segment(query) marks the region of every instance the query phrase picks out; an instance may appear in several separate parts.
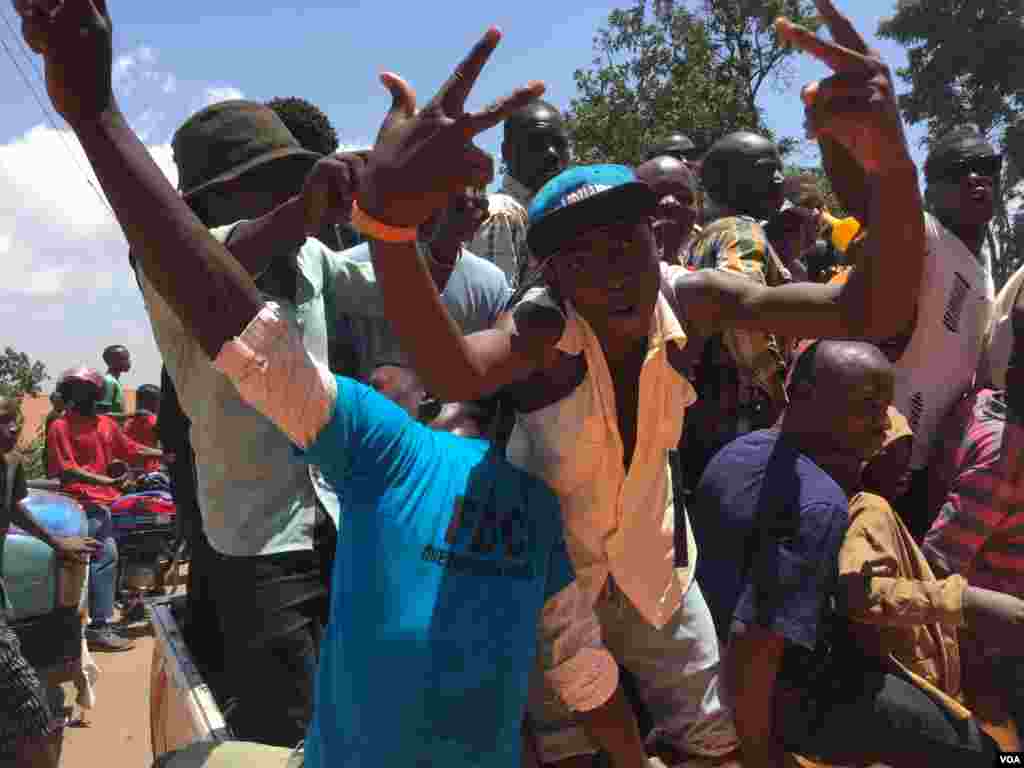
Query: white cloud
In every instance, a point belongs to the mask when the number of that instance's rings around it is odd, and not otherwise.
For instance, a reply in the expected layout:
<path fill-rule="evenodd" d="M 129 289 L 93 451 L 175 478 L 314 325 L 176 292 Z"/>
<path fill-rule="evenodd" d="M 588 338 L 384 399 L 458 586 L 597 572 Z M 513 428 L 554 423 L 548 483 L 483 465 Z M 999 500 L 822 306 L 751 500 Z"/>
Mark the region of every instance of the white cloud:
<path fill-rule="evenodd" d="M 128 54 L 118 55 L 113 63 L 112 78 L 115 89 L 119 88 L 130 75 L 135 68 L 137 63 L 135 56 Z"/>
<path fill-rule="evenodd" d="M 227 86 L 219 87 L 208 87 L 204 90 L 203 99 L 203 106 L 208 106 L 223 101 L 243 99 L 245 94 L 238 88 Z"/>
<path fill-rule="evenodd" d="M 138 135 L 143 142 L 147 142 L 153 138 L 155 133 L 163 123 L 166 115 L 153 109 L 148 109 L 136 118 L 132 120 L 132 125 Z"/>
<path fill-rule="evenodd" d="M 51 373 L 79 364 L 101 365 L 100 352 L 107 344 L 122 343 L 132 349 L 134 365 L 126 386 L 159 382 L 160 360 L 135 279 L 127 261 L 127 245 L 118 224 L 107 208 L 98 183 L 73 133 L 38 125 L 0 145 L 0 254 L 7 279 L 0 283 L 0 321 L 7 330 L 4 342 L 45 363 Z M 114 86 L 126 115 L 173 186 L 177 185 L 177 171 L 169 142 L 172 132 L 193 112 L 214 102 L 243 97 L 242 92 L 229 84 L 179 80 L 175 74 L 161 67 L 160 52 L 145 45 L 117 55 L 113 68 Z"/>
<path fill-rule="evenodd" d="M 73 133 L 38 126 L 0 148 L 0 224 L 0 249 L 7 278 L 0 287 L 0 321 L 7 330 L 4 342 L 46 363 L 51 373 L 78 364 L 100 365 L 101 348 L 111 343 L 125 343 L 136 358 L 136 371 L 129 375 L 128 386 L 158 380 L 160 362 L 140 296 L 127 263 L 127 247 L 119 226 L 89 185 L 93 175 Z M 178 179 L 169 144 L 148 147 L 158 165 L 175 185 Z M 69 151 L 80 161 L 75 165 Z"/>
<path fill-rule="evenodd" d="M 22 286 L 23 293 L 29 297 L 58 297 L 64 293 L 64 278 L 70 270 L 69 266 L 68 267 L 48 268 L 31 271 L 26 276 Z"/>

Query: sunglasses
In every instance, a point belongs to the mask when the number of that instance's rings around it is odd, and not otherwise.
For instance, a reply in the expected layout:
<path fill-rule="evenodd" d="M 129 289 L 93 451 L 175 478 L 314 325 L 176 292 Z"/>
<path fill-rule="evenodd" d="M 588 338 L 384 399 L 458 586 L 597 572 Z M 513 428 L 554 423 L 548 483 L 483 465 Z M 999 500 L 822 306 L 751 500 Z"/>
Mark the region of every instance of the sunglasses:
<path fill-rule="evenodd" d="M 938 175 L 939 180 L 957 182 L 973 174 L 982 177 L 987 177 L 994 180 L 998 179 L 1001 173 L 1003 161 L 1002 157 L 998 155 L 985 156 L 963 159 L 942 170 Z"/>

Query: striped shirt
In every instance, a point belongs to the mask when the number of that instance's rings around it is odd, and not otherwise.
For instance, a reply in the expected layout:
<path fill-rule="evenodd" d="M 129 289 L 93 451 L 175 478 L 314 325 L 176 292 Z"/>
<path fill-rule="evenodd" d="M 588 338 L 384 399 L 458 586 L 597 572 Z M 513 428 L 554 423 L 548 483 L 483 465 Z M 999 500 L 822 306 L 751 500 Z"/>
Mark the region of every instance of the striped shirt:
<path fill-rule="evenodd" d="M 533 194 L 518 181 L 506 174 L 500 192 L 488 196 L 488 218 L 481 224 L 467 250 L 497 265 L 505 274 L 513 290 L 517 287 L 529 263 L 528 248 L 526 240 L 528 225 L 527 207 Z"/>
<path fill-rule="evenodd" d="M 940 513 L 925 539 L 924 553 L 941 573 L 961 573 L 973 585 L 1024 597 L 1024 424 L 1009 410 L 1003 391 L 981 390 L 962 401 L 944 425 L 938 447 L 942 457 L 936 473 L 947 489 Z"/>
<path fill-rule="evenodd" d="M 754 429 L 770 426 L 750 418 L 765 399 L 780 407 L 785 402 L 784 383 L 785 361 L 777 340 L 771 335 L 755 331 L 729 329 L 710 342 L 713 346 L 704 360 L 711 362 L 698 377 L 701 402 L 695 408 L 703 413 L 707 428 L 728 440 Z M 789 282 L 792 278 L 767 239 L 763 228 L 752 218 L 745 216 L 724 217 L 705 226 L 692 246 L 688 267 L 718 269 L 745 277 L 761 285 L 776 286 Z M 717 414 L 707 413 L 708 408 Z"/>

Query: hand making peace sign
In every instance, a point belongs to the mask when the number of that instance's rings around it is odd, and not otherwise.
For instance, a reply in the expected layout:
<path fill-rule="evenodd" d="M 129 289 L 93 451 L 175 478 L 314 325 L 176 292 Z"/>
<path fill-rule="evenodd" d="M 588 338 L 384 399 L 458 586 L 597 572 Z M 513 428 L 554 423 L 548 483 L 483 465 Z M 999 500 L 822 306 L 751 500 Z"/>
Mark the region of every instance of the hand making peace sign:
<path fill-rule="evenodd" d="M 824 41 L 808 30 L 780 17 L 775 28 L 782 39 L 828 65 L 835 74 L 817 83 L 806 86 L 803 91 L 808 129 L 813 136 L 832 139 L 843 146 L 867 174 L 875 174 L 892 165 L 905 166 L 911 162 L 890 70 L 877 53 L 869 48 L 860 34 L 829 0 L 815 0 L 817 8 L 836 42 Z"/>
<path fill-rule="evenodd" d="M 370 216 L 391 226 L 411 227 L 423 222 L 435 211 L 445 206 L 451 194 L 467 186 L 484 187 L 493 178 L 493 160 L 471 143 L 475 136 L 498 124 L 515 111 L 543 94 L 544 84 L 535 80 L 477 113 L 465 113 L 464 104 L 482 69 L 500 40 L 501 33 L 493 26 L 479 41 L 427 105 L 417 112 L 415 92 L 400 76 L 385 72 L 380 79 L 392 94 L 393 103 L 382 124 L 358 191 L 358 204 Z"/>

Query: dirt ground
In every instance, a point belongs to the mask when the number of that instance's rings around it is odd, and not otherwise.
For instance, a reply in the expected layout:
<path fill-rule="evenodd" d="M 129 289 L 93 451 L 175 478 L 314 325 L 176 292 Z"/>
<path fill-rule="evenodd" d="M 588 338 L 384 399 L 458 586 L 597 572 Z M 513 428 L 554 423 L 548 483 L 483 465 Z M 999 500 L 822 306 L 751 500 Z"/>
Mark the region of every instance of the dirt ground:
<path fill-rule="evenodd" d="M 136 646 L 130 651 L 115 653 L 93 652 L 93 658 L 101 671 L 96 686 L 96 706 L 91 710 L 82 710 L 75 706 L 74 717 L 84 717 L 86 724 L 65 728 L 61 764 L 62 768 L 84 768 L 101 765 L 105 768 L 147 768 L 153 760 L 150 744 L 149 705 L 150 670 L 154 641 L 148 624 L 126 629 L 126 634 L 136 638 Z M 68 705 L 74 700 L 74 688 L 69 688 L 65 694 Z"/>

